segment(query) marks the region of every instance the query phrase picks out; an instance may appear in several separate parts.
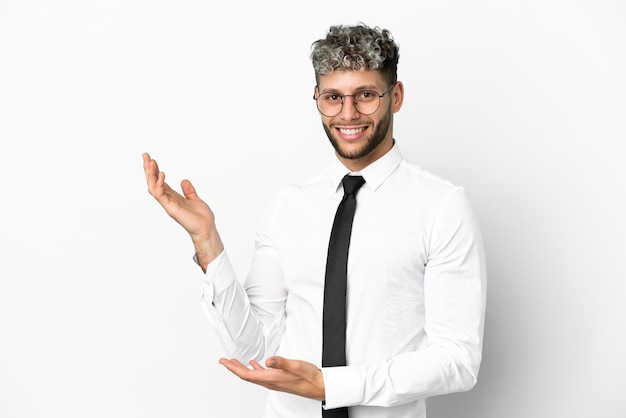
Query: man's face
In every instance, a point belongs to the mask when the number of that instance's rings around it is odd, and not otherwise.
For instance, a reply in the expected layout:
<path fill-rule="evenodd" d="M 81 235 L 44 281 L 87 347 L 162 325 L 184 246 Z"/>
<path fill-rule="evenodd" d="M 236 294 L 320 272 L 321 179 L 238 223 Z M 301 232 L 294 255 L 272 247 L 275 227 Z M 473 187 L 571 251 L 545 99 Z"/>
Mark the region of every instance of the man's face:
<path fill-rule="evenodd" d="M 354 104 L 353 96 L 344 97 L 342 110 L 335 116 L 331 117 L 322 115 L 322 121 L 324 129 L 340 160 L 353 171 L 358 171 L 385 154 L 393 146 L 392 121 L 392 115 L 401 107 L 403 90 L 401 83 L 397 83 L 380 101 L 380 105 L 376 111 L 369 115 L 360 114 Z M 361 72 L 348 70 L 349 71 L 335 71 L 329 75 L 320 77 L 318 89 L 315 93 L 316 97 L 320 94 L 331 93 L 338 95 L 353 95 L 364 90 L 371 90 L 380 95 L 390 86 L 384 81 L 380 72 L 371 70 Z"/>

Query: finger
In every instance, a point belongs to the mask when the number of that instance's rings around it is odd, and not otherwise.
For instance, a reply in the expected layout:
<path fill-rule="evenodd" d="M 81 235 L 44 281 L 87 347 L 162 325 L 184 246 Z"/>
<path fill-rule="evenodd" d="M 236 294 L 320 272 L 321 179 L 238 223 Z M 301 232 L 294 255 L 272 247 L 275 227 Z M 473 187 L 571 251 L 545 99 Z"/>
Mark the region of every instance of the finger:
<path fill-rule="evenodd" d="M 156 184 L 158 187 L 162 187 L 164 185 L 165 181 L 165 173 L 163 172 L 158 172 L 156 180 Z"/>
<path fill-rule="evenodd" d="M 249 370 L 246 366 L 236 359 L 229 359 L 223 358 L 219 360 L 220 365 L 221 364 L 227 368 L 232 371 L 234 370 L 241 369 Z"/>
<path fill-rule="evenodd" d="M 288 369 L 289 367 L 288 360 L 282 357 L 278 356 L 274 356 L 269 358 L 266 360 L 266 366 L 271 368 L 282 369 Z"/>
<path fill-rule="evenodd" d="M 265 370 L 265 368 L 256 361 L 254 360 L 252 360 L 249 362 L 253 369 L 256 370 Z"/>
<path fill-rule="evenodd" d="M 199 198 L 197 195 L 195 187 L 192 184 L 189 180 L 186 179 L 181 182 L 181 186 L 183 193 L 185 197 L 191 200 L 199 200 Z"/>
<path fill-rule="evenodd" d="M 149 183 L 149 178 L 152 176 L 150 175 L 151 161 L 152 161 L 149 154 L 144 152 L 143 157 L 143 166 L 146 178 L 146 179 Z"/>
<path fill-rule="evenodd" d="M 246 366 L 237 359 L 235 358 L 234 358 L 230 360 L 230 362 L 239 367 L 243 367 L 247 369 L 247 366 Z"/>
<path fill-rule="evenodd" d="M 143 153 L 142 156 L 143 162 L 145 168 L 146 165 L 151 159 L 150 155 L 147 153 Z"/>
<path fill-rule="evenodd" d="M 252 371 L 247 367 L 235 359 L 228 360 L 226 359 L 220 359 L 220 363 L 228 369 L 232 373 L 239 377 L 240 379 L 248 381 L 252 381 L 252 374 L 251 376 Z"/>
<path fill-rule="evenodd" d="M 150 193 L 154 193 L 154 188 L 157 184 L 159 173 L 158 165 L 156 161 L 150 158 L 148 154 L 145 154 L 144 159 L 144 168 L 146 179 Z"/>

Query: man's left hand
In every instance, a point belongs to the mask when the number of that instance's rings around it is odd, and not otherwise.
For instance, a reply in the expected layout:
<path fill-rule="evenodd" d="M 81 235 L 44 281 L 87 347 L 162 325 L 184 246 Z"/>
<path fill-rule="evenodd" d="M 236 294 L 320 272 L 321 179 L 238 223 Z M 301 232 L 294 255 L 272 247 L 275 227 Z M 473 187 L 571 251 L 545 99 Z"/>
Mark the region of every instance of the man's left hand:
<path fill-rule="evenodd" d="M 277 356 L 273 356 L 266 360 L 267 369 L 254 360 L 250 360 L 251 369 L 246 366 L 236 359 L 221 359 L 218 361 L 230 371 L 242 379 L 246 381 L 260 385 L 272 390 L 285 392 L 321 401 L 325 399 L 325 393 L 323 377 L 321 370 L 311 363 L 299 360 L 292 360 Z"/>

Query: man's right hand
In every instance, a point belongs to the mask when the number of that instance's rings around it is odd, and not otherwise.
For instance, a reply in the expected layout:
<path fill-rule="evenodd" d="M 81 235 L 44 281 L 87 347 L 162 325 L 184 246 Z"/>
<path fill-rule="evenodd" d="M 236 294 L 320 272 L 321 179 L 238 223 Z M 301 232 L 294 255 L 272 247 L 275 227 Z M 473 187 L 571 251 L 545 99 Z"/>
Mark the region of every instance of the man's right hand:
<path fill-rule="evenodd" d="M 177 221 L 190 235 L 195 247 L 200 266 L 205 270 L 207 265 L 222 252 L 224 247 L 215 225 L 215 217 L 209 206 L 199 198 L 194 187 L 189 180 L 182 180 L 181 185 L 183 196 L 172 189 L 165 181 L 165 173 L 159 171 L 157 162 L 144 152 L 143 157 L 143 165 L 149 192 L 173 219 Z"/>

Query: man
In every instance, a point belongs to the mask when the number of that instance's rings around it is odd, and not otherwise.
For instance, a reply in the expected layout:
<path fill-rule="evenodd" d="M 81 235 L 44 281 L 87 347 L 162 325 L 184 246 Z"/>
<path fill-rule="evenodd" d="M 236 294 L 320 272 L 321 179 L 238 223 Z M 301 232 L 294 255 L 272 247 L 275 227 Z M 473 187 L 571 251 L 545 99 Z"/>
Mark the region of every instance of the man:
<path fill-rule="evenodd" d="M 191 183 L 185 179 L 181 185 L 184 197 L 170 188 L 154 160 L 144 153 L 144 167 L 150 193 L 191 236 L 196 252 L 195 259 L 204 272 L 202 305 L 215 326 L 232 358 L 219 361 L 238 377 L 271 389 L 264 417 L 412 417 L 425 417 L 426 397 L 471 389 L 476 381 L 481 358 L 486 290 L 486 275 L 481 235 L 464 189 L 439 178 L 404 160 L 393 136 L 393 115 L 401 109 L 405 87 L 397 79 L 398 47 L 387 30 L 360 25 L 331 27 L 326 37 L 314 42 L 311 56 L 316 76 L 314 96 L 325 131 L 336 153 L 336 162 L 306 183 L 284 187 L 275 195 L 260 225 L 251 270 L 242 286 L 237 280 L 217 230 L 211 209 L 200 199 Z M 362 187 L 351 195 L 357 202 L 349 242 L 346 289 L 337 299 L 346 304 L 333 313 L 326 312 L 337 292 L 326 266 L 336 255 L 329 238 L 338 206 L 346 188 L 342 182 L 345 175 L 358 178 Z M 343 359 L 329 365 L 322 360 L 327 351 L 338 348 Z M 326 321 L 345 314 L 343 331 L 334 332 Z"/>

